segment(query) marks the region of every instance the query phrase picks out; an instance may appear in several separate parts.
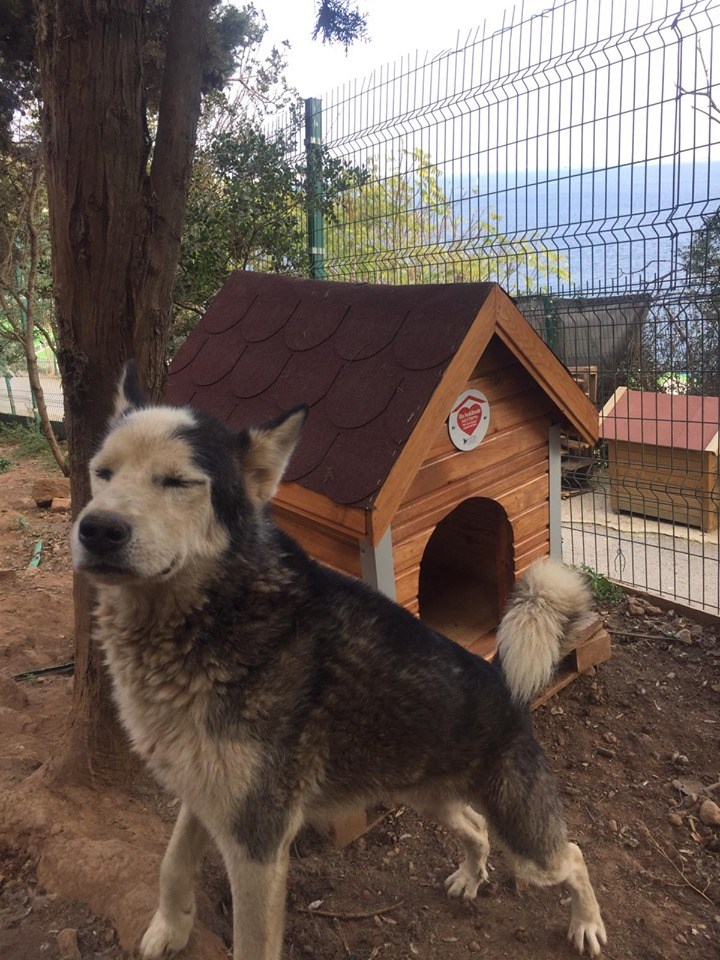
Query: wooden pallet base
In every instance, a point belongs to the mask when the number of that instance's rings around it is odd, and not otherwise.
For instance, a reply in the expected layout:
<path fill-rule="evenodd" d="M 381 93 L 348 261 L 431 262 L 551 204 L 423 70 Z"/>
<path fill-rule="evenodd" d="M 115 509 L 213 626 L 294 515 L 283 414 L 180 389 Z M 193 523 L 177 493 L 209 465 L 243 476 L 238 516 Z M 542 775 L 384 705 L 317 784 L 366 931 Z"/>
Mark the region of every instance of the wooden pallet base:
<path fill-rule="evenodd" d="M 611 637 L 604 628 L 600 617 L 593 615 L 579 635 L 576 646 L 566 654 L 560 664 L 553 680 L 544 692 L 533 702 L 533 709 L 543 704 L 580 675 L 608 659 L 611 655 Z M 383 817 L 375 818 L 370 824 L 365 810 L 360 809 L 336 819 L 331 826 L 330 836 L 334 846 L 341 848 L 363 835 Z M 486 654 L 486 659 L 491 659 L 495 651 Z"/>

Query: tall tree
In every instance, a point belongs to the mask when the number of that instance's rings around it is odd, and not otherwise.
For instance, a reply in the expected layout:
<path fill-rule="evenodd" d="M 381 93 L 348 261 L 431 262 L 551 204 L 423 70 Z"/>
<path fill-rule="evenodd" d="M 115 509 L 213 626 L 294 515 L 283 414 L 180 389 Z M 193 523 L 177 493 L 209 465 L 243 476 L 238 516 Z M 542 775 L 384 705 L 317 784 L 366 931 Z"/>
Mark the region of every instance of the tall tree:
<path fill-rule="evenodd" d="M 147 390 L 156 398 L 162 390 L 172 299 L 203 89 L 220 88 L 233 70 L 241 39 L 239 27 L 251 8 L 242 11 L 207 0 L 35 0 L 35 59 L 43 111 L 43 128 L 60 366 L 63 378 L 74 512 L 78 512 L 89 496 L 87 464 L 112 408 L 115 383 L 125 359 L 135 355 Z M 90 635 L 91 599 L 87 583 L 75 578 L 76 675 L 68 744 L 55 764 L 56 775 L 76 778 L 85 774 L 103 781 L 122 778 L 132 762 L 116 725 L 107 687 Z M 156 104 L 151 137 L 148 109 Z M 0 0 L 0 6 L 11 7 L 16 0 Z"/>
<path fill-rule="evenodd" d="M 170 12 L 153 154 L 151 161 L 143 67 L 143 0 L 37 0 L 37 60 L 40 77 L 60 367 L 62 372 L 74 512 L 78 512 L 90 494 L 86 467 L 111 411 L 115 384 L 125 359 L 135 355 L 151 394 L 160 392 L 172 293 L 199 112 L 210 0 L 174 0 Z M 57 770 L 72 777 L 85 772 L 101 779 L 113 779 L 130 765 L 129 755 L 115 725 L 114 713 L 90 635 L 91 599 L 88 582 L 75 578 L 76 673 L 70 738 Z"/>

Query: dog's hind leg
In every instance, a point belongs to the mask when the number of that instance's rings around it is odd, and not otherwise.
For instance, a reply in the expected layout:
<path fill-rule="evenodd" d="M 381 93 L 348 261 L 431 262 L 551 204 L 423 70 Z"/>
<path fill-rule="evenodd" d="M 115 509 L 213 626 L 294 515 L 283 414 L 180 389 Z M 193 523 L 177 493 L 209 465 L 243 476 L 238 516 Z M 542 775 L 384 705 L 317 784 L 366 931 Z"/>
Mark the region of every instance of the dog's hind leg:
<path fill-rule="evenodd" d="M 582 853 L 576 844 L 568 842 L 562 808 L 553 779 L 541 750 L 532 737 L 528 736 L 513 745 L 491 770 L 483 770 L 476 783 L 478 802 L 488 818 L 491 829 L 506 849 L 519 877 L 539 886 L 567 883 L 571 890 L 572 912 L 568 938 L 581 953 L 587 948 L 591 956 L 596 956 L 606 942 L 605 929 Z"/>
<path fill-rule="evenodd" d="M 460 897 L 470 900 L 475 898 L 480 884 L 488 881 L 487 862 L 490 848 L 486 820 L 470 806 L 459 801 L 442 803 L 436 806 L 425 806 L 422 812 L 426 814 L 455 833 L 462 844 L 465 856 L 458 869 L 446 879 L 445 885 L 449 897 Z"/>
<path fill-rule="evenodd" d="M 517 875 L 538 886 L 549 886 L 565 882 L 570 887 L 572 908 L 568 939 L 581 954 L 587 946 L 589 955 L 596 956 L 601 952 L 601 946 L 607 942 L 605 929 L 582 852 L 576 843 L 567 843 L 546 868 L 531 861 L 513 858 Z"/>
<path fill-rule="evenodd" d="M 160 899 L 159 906 L 141 942 L 140 955 L 144 960 L 152 960 L 183 949 L 188 942 L 195 915 L 195 887 L 203 855 L 209 841 L 209 835 L 199 821 L 183 803 L 162 863 L 160 873 Z"/>

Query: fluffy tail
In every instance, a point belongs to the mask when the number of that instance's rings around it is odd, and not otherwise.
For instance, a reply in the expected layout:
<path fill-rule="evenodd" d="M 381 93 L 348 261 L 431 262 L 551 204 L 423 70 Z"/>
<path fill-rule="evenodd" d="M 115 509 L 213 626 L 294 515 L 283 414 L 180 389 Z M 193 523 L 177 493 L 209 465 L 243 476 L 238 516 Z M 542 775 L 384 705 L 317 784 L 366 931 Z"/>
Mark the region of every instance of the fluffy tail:
<path fill-rule="evenodd" d="M 529 703 L 549 682 L 556 666 L 565 650 L 569 649 L 581 623 L 592 611 L 592 595 L 586 579 L 581 573 L 555 560 L 545 559 L 534 563 L 516 585 L 498 631 L 498 662 L 514 700 L 519 703 Z"/>

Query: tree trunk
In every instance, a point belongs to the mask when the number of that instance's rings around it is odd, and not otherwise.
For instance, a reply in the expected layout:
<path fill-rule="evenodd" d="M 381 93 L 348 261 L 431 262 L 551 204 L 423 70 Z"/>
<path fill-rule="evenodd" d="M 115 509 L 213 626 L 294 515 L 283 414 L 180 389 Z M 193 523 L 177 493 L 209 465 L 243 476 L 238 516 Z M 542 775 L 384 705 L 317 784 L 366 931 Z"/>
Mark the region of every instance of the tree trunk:
<path fill-rule="evenodd" d="M 144 101 L 142 30 L 143 0 L 37 0 L 37 52 L 43 103 L 43 124 L 60 368 L 62 373 L 74 516 L 90 497 L 87 464 L 112 412 L 116 384 L 124 362 L 134 355 L 147 388 L 157 398 L 162 383 L 174 280 L 200 105 L 201 68 L 207 27 L 209 0 L 173 0 L 158 127 L 158 139 L 150 177 L 146 171 L 150 147 Z M 76 673 L 69 736 L 52 769 L 62 779 L 122 780 L 134 766 L 111 704 L 108 680 L 91 639 L 91 590 L 86 580 L 75 578 Z M 162 148 L 161 133 L 171 123 L 175 131 L 163 134 L 176 152 L 170 159 Z"/>

